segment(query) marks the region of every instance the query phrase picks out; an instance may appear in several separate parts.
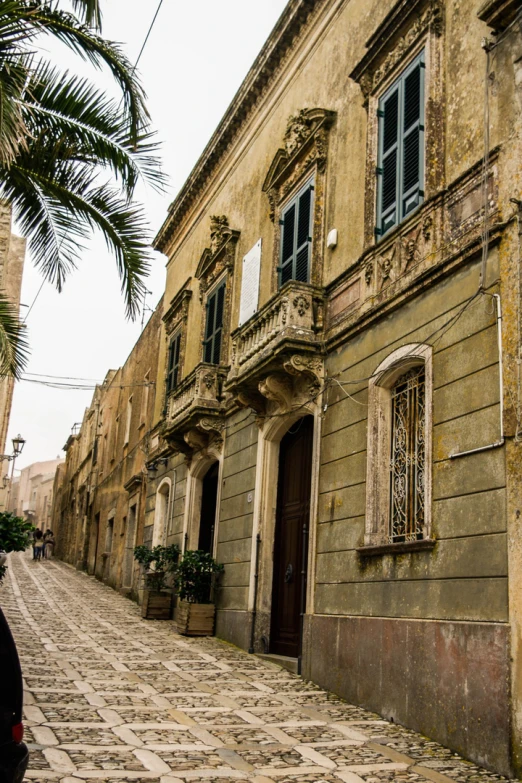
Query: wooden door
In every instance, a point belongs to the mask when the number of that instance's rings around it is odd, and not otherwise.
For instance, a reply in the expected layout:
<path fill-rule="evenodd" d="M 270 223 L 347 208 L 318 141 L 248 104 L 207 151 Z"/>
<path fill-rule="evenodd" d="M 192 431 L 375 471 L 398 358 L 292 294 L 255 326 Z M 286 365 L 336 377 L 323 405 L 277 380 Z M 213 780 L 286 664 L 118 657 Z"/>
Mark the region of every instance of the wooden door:
<path fill-rule="evenodd" d="M 296 658 L 300 654 L 301 640 L 301 615 L 305 610 L 308 533 L 310 508 L 313 426 L 313 417 L 307 416 L 295 423 L 281 441 L 280 451 L 274 556 L 274 572 L 272 598 L 271 652 Z"/>
<path fill-rule="evenodd" d="M 219 463 L 215 462 L 208 471 L 203 480 L 201 510 L 199 534 L 198 549 L 206 552 L 212 554 L 216 514 L 217 494 L 219 470 Z"/>

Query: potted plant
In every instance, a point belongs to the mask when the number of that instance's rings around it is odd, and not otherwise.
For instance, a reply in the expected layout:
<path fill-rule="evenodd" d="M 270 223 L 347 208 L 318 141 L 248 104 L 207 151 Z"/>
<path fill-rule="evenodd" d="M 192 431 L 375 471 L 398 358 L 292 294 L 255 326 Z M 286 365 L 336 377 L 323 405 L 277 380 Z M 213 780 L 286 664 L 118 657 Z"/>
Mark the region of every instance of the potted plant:
<path fill-rule="evenodd" d="M 216 576 L 224 570 L 224 566 L 216 562 L 209 553 L 199 550 L 185 552 L 182 559 L 178 565 L 174 581 L 180 601 L 178 608 L 176 621 L 178 630 L 181 634 L 193 636 L 205 636 L 212 635 L 214 631 L 215 606 L 211 599 Z"/>
<path fill-rule="evenodd" d="M 172 591 L 167 583 L 168 576 L 176 571 L 180 551 L 178 546 L 174 544 L 166 547 L 160 545 L 150 548 L 144 544 L 134 548 L 134 558 L 142 567 L 144 574 L 144 588 L 142 606 L 142 617 L 149 619 L 170 619 L 172 604 Z"/>

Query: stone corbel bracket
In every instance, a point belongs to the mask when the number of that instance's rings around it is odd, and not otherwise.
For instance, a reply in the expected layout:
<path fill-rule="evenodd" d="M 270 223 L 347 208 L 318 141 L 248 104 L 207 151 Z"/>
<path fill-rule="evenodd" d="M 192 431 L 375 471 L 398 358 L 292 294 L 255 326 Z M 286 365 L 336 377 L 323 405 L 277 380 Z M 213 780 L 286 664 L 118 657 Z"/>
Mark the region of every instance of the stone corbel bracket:
<path fill-rule="evenodd" d="M 320 357 L 309 357 L 296 354 L 284 358 L 280 370 L 274 370 L 259 381 L 257 391 L 240 391 L 236 398 L 240 406 L 253 408 L 257 415 L 256 420 L 260 425 L 266 417 L 288 413 L 296 409 L 315 402 L 323 384 L 324 374 L 324 363 Z"/>
<path fill-rule="evenodd" d="M 212 446 L 214 450 L 222 448 L 223 434 L 226 427 L 225 421 L 220 417 L 201 417 L 192 428 L 184 433 L 183 438 L 186 445 L 185 452 L 205 452 Z"/>

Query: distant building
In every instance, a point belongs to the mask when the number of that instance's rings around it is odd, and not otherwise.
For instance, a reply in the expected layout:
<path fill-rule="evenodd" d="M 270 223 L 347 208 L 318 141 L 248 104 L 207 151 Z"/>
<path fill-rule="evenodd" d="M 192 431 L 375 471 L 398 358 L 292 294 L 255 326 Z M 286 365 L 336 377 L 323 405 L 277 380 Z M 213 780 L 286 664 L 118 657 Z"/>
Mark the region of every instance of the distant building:
<path fill-rule="evenodd" d="M 147 462 L 155 401 L 155 389 L 161 331 L 162 301 L 149 320 L 126 362 L 121 368 L 109 371 L 103 384 L 96 388 L 91 405 L 86 410 L 81 424 L 75 425 L 65 445 L 66 463 L 58 468 L 55 481 L 52 523 L 56 538 L 56 554 L 76 567 L 85 569 L 125 593 L 137 595 L 139 574 L 133 556 L 134 546 L 143 542 L 143 531 L 147 503 Z"/>
<path fill-rule="evenodd" d="M 57 468 L 65 461 L 60 458 L 52 460 L 33 463 L 22 470 L 20 476 L 16 482 L 16 490 L 12 490 L 9 502 L 9 510 L 18 516 L 27 518 L 37 527 L 44 530 L 51 526 L 51 520 L 53 485 Z"/>

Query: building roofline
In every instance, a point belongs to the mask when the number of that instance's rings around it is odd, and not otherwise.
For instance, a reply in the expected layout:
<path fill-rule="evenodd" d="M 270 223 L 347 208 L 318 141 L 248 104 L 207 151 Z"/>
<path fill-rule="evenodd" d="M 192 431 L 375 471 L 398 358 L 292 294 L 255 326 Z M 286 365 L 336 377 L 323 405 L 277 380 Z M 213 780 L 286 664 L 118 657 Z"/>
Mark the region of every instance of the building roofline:
<path fill-rule="evenodd" d="M 277 22 L 209 141 L 184 184 L 170 206 L 167 217 L 154 240 L 153 247 L 160 252 L 164 252 L 170 240 L 202 189 L 211 177 L 215 169 L 239 132 L 242 124 L 261 100 L 276 76 L 296 38 L 307 24 L 311 16 L 325 4 L 328 0 L 290 0 Z"/>

